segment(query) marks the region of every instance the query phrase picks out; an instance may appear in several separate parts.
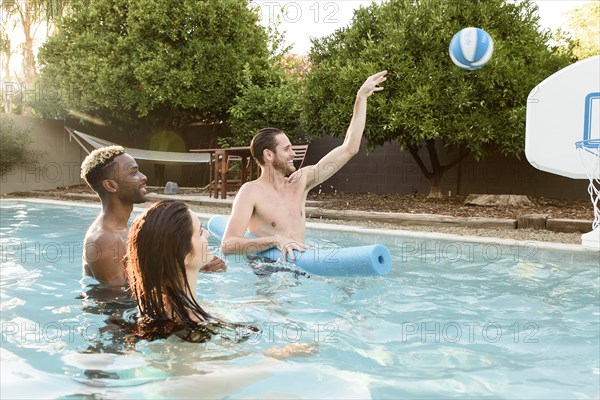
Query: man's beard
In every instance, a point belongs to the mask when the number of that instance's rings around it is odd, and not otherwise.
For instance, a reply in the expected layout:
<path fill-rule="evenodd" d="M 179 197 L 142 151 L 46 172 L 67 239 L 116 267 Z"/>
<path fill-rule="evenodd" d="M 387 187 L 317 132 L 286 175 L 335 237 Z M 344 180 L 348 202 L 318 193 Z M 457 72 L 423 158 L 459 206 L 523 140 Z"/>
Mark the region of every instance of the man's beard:
<path fill-rule="evenodd" d="M 135 204 L 139 204 L 144 203 L 148 201 L 145 194 L 142 194 L 140 189 L 138 189 L 138 191 L 134 193 L 134 199 L 133 203 Z"/>
<path fill-rule="evenodd" d="M 120 196 L 122 201 L 134 204 L 139 204 L 147 202 L 148 200 L 145 195 L 141 193 L 141 188 L 137 187 L 139 188 L 131 188 L 131 189 L 126 195 L 122 196 Z"/>
<path fill-rule="evenodd" d="M 278 159 L 277 159 L 272 163 L 274 170 L 275 170 L 282 173 L 284 176 L 288 176 L 294 172 L 296 171 L 296 169 L 294 165 L 287 162 L 282 161 Z"/>

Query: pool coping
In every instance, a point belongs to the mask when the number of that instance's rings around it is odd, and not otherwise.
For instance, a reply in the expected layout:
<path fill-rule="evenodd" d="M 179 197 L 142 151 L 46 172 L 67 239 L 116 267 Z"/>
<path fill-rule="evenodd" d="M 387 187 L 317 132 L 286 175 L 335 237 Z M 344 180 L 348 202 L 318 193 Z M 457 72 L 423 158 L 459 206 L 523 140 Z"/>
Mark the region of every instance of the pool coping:
<path fill-rule="evenodd" d="M 345 211 L 327 209 L 320 206 L 321 202 L 314 200 L 307 200 L 305 209 L 308 219 L 322 219 L 364 222 L 366 221 L 393 225 L 397 227 L 416 226 L 470 228 L 501 229 L 510 230 L 531 228 L 559 233 L 569 233 L 588 232 L 592 227 L 592 221 L 566 218 L 553 218 L 543 214 L 528 214 L 513 218 L 471 217 L 461 217 L 438 214 L 391 212 L 363 211 L 353 211 L 349 213 Z M 180 200 L 194 206 L 220 208 L 230 210 L 234 199 L 217 199 L 204 195 L 163 194 L 150 191 L 146 196 L 149 201 L 157 201 L 167 199 L 173 199 Z M 66 193 L 58 192 L 49 198 L 46 191 L 34 191 L 11 193 L 10 198 L 48 198 L 59 200 L 76 201 L 97 201 L 97 195 L 90 193 Z"/>
<path fill-rule="evenodd" d="M 308 229 L 333 232 L 339 232 L 385 236 L 395 238 L 420 239 L 430 241 L 440 241 L 453 242 L 458 241 L 470 243 L 477 243 L 485 245 L 513 246 L 536 246 L 539 250 L 544 250 L 577 253 L 588 255 L 598 254 L 598 252 L 584 247 L 580 244 L 569 244 L 553 242 L 499 238 L 468 235 L 461 235 L 446 233 L 415 231 L 396 229 L 363 227 L 314 222 L 305 222 Z M 65 205 L 75 205 L 100 209 L 100 204 L 94 204 L 86 202 L 67 200 L 46 199 L 38 198 L 1 198 L 0 202 L 16 202 L 23 201 L 37 203 L 41 203 Z M 213 214 L 194 212 L 195 214 L 204 219 L 209 219 Z M 147 207 L 134 206 L 134 211 L 138 212 L 142 211 Z"/>

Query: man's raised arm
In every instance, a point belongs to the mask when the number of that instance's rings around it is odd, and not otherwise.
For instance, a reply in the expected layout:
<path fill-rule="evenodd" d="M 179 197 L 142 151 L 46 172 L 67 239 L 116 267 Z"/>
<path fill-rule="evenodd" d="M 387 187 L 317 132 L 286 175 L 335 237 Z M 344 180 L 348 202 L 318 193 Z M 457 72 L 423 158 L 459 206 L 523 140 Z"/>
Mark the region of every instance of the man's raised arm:
<path fill-rule="evenodd" d="M 315 165 L 303 168 L 302 173 L 309 172 L 307 176 L 307 191 L 328 179 L 346 164 L 352 157 L 358 153 L 360 146 L 366 121 L 367 101 L 368 97 L 375 92 L 383 90 L 385 88 L 377 86 L 386 80 L 387 71 L 382 71 L 369 77 L 358 90 L 354 106 L 353 115 L 343 143 L 329 152 Z M 298 170 L 296 174 L 301 173 Z"/>

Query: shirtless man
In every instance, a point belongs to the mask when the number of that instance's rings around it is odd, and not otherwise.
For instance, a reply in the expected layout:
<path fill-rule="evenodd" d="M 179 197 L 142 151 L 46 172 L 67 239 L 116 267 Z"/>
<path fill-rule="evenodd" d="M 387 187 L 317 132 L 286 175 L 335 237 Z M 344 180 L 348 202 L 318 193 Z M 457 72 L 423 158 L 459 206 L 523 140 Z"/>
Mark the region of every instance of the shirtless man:
<path fill-rule="evenodd" d="M 128 230 L 128 223 L 134 204 L 146 203 L 146 176 L 140 172 L 136 161 L 120 146 L 109 146 L 92 151 L 83 162 L 81 168 L 81 176 L 86 182 L 98 195 L 102 204 L 102 211 L 88 229 L 84 238 L 83 261 L 84 273 L 93 277 L 101 283 L 112 285 L 126 285 L 123 260 Z"/>
<path fill-rule="evenodd" d="M 236 195 L 229 220 L 223 236 L 221 249 L 224 254 L 246 254 L 258 252 L 276 247 L 282 252 L 284 262 L 289 252 L 289 259 L 294 260 L 293 250 L 303 251 L 309 246 L 305 245 L 305 202 L 309 191 L 329 178 L 349 161 L 359 150 L 366 119 L 367 99 L 374 92 L 384 90 L 378 85 L 386 80 L 386 70 L 369 77 L 358 90 L 351 121 L 343 144 L 335 148 L 322 158 L 316 165 L 308 166 L 296 171 L 293 161 L 295 154 L 291 147 L 291 142 L 283 132 L 274 128 L 266 128 L 259 131 L 254 137 L 250 145 L 252 154 L 261 168 L 261 175 L 257 180 L 245 183 Z M 252 239 L 243 237 L 247 231 L 258 237 Z"/>
<path fill-rule="evenodd" d="M 81 167 L 81 176 L 86 182 L 98 195 L 102 204 L 102 211 L 88 229 L 84 238 L 83 261 L 83 272 L 87 275 L 93 277 L 101 283 L 113 286 L 121 286 L 126 284 L 123 258 L 125 254 L 126 243 L 128 232 L 128 221 L 133 210 L 133 205 L 146 202 L 146 176 L 140 172 L 135 159 L 125 152 L 124 148 L 120 146 L 109 146 L 94 150 L 84 160 Z M 215 272 L 224 271 L 226 267 L 222 260 L 216 257 L 207 264 L 201 272 Z"/>

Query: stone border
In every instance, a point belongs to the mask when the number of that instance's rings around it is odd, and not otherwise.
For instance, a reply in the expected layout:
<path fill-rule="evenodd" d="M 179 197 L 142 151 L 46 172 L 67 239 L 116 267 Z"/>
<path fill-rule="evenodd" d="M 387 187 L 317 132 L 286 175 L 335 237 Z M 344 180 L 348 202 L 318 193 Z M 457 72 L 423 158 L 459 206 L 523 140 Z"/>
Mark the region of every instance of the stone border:
<path fill-rule="evenodd" d="M 488 218 L 478 217 L 456 217 L 444 215 L 422 214 L 396 213 L 372 212 L 353 211 L 349 212 L 312 208 L 306 207 L 307 217 L 316 218 L 337 219 L 351 221 L 369 221 L 383 223 L 388 223 L 400 226 L 433 226 L 431 227 L 441 226 L 479 228 L 502 229 L 516 229 L 517 225 L 517 220 L 511 219 Z"/>
<path fill-rule="evenodd" d="M 323 218 L 333 220 L 356 221 L 368 221 L 378 223 L 387 223 L 399 226 L 461 227 L 470 228 L 501 229 L 511 230 L 516 229 L 525 229 L 546 230 L 559 233 L 584 233 L 590 231 L 592 226 L 592 221 L 557 218 L 549 218 L 544 214 L 531 214 L 520 216 L 516 219 L 511 219 L 476 217 L 457 217 L 445 215 L 379 212 L 329 210 L 318 207 L 319 202 L 308 201 L 306 209 L 307 218 Z M 154 201 L 165 199 L 178 199 L 194 205 L 214 207 L 228 209 L 232 207 L 233 199 L 214 199 L 206 196 L 186 195 L 167 195 L 150 192 L 147 196 L 149 200 Z M 96 194 L 74 193 L 63 193 L 35 191 L 13 193 L 9 198 L 26 198 L 53 197 L 57 199 L 90 201 L 97 198 Z"/>

